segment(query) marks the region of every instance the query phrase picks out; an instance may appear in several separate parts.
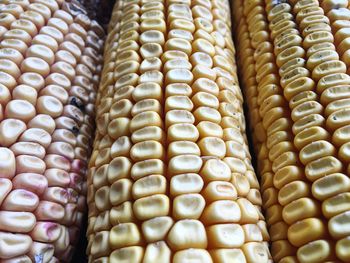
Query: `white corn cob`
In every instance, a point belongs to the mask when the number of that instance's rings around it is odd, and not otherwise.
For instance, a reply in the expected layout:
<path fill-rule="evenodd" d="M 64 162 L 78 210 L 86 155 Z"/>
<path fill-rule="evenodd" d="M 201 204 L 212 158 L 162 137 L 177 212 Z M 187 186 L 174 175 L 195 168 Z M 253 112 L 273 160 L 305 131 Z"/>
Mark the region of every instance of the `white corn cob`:
<path fill-rule="evenodd" d="M 86 16 L 82 8 L 74 4 L 51 0 L 15 1 L 7 0 L 0 3 L 1 20 L 0 25 L 0 107 L 0 168 L 0 262 L 68 262 L 72 255 L 74 246 L 79 236 L 79 230 L 84 215 L 86 190 L 85 175 L 90 148 L 91 137 L 94 125 L 94 103 L 99 74 L 101 59 L 100 53 L 102 46 L 103 30 Z"/>

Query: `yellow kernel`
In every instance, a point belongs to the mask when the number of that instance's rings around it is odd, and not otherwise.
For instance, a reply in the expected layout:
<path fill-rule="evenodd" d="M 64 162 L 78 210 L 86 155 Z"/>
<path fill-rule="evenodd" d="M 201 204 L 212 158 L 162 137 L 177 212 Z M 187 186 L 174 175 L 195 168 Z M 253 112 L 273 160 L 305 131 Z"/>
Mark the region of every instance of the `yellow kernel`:
<path fill-rule="evenodd" d="M 161 216 L 165 216 L 169 214 L 170 205 L 169 202 L 169 198 L 165 195 L 161 194 L 158 194 L 147 197 L 144 197 L 136 200 L 133 205 L 133 209 L 136 217 L 140 220 L 145 220 Z"/>
<path fill-rule="evenodd" d="M 148 242 L 155 242 L 159 241 L 164 240 L 166 236 L 171 228 L 173 226 L 174 222 L 172 218 L 167 216 L 162 216 L 160 217 L 156 217 L 146 221 L 142 223 L 142 232 L 145 238 Z"/>
<path fill-rule="evenodd" d="M 170 231 L 167 238 L 167 242 L 171 248 L 176 251 L 188 248 L 201 248 L 205 249 L 207 247 L 208 243 L 207 237 L 205 229 L 203 225 L 200 221 L 191 219 L 181 220 L 176 222 Z"/>

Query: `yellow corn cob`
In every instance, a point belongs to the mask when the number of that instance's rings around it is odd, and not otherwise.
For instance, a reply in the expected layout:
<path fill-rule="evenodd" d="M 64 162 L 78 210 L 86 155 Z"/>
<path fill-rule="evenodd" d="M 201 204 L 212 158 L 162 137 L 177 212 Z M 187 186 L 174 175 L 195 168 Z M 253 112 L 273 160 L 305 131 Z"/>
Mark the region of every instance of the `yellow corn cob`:
<path fill-rule="evenodd" d="M 257 141 L 261 142 L 261 146 L 257 148 L 263 195 L 263 200 L 272 243 L 272 256 L 276 262 L 318 262 L 335 261 L 348 262 L 350 258 L 349 247 L 349 197 L 350 185 L 347 148 L 348 122 L 347 106 L 349 83 L 350 78 L 346 73 L 346 56 L 342 56 L 347 47 L 346 30 L 334 35 L 334 30 L 347 24 L 337 20 L 349 11 L 333 11 L 336 6 L 347 8 L 348 4 L 341 1 L 323 1 L 320 8 L 317 1 L 307 0 L 286 2 L 264 1 L 256 1 L 242 2 L 242 8 L 236 8 L 238 14 L 247 24 L 244 31 L 237 23 L 237 34 L 240 59 L 254 64 L 255 73 L 252 69 L 243 71 L 247 98 L 251 112 L 259 112 L 265 129 L 266 137 L 263 141 L 254 133 Z M 254 51 L 253 55 L 246 56 L 245 49 L 247 45 Z M 257 82 L 256 92 L 248 93 Z M 260 122 L 257 117 L 251 125 Z M 333 35 L 329 20 L 332 20 Z M 255 75 L 255 80 L 249 81 Z M 343 61 L 339 60 L 340 55 Z"/>
<path fill-rule="evenodd" d="M 92 157 L 89 164 L 88 191 L 89 220 L 87 234 L 89 241 L 87 251 L 89 262 L 129 263 L 144 262 L 174 263 L 187 262 L 219 263 L 234 262 L 272 262 L 268 250 L 268 235 L 261 209 L 261 200 L 258 183 L 252 166 L 246 138 L 241 92 L 239 88 L 234 57 L 235 51 L 231 36 L 229 5 L 227 1 L 207 0 L 186 1 L 121 0 L 117 2 L 114 8 L 104 53 L 104 66 L 97 101 L 97 130 Z"/>
<path fill-rule="evenodd" d="M 0 5 L 0 228 L 0 263 L 17 262 L 69 262 L 79 236 L 79 231 L 84 216 L 87 187 L 85 173 L 88 157 L 91 151 L 91 139 L 94 123 L 94 105 L 101 66 L 103 30 L 96 22 L 90 20 L 80 6 L 62 1 L 48 0 L 1 0 Z"/>

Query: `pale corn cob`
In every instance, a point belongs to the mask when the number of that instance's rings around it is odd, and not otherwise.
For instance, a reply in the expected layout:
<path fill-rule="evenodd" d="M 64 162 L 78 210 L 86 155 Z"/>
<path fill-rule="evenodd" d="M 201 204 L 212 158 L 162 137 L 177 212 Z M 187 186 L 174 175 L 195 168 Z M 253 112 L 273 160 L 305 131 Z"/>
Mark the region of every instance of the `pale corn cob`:
<path fill-rule="evenodd" d="M 99 76 L 97 65 L 102 62 L 98 55 L 102 48 L 101 38 L 104 34 L 102 28 L 88 18 L 81 7 L 55 0 L 13 1 L 9 0 L 0 2 L 1 21 L 0 26 L 0 94 L 1 103 L 0 112 L 0 160 L 0 262 L 69 262 L 72 255 L 74 246 L 78 238 L 85 208 L 85 197 L 86 193 L 85 172 L 90 151 L 90 142 L 94 124 L 94 102 Z"/>
<path fill-rule="evenodd" d="M 88 190 L 89 221 L 87 234 L 89 241 L 87 251 L 90 262 L 145 262 L 201 262 L 205 263 L 248 262 L 271 262 L 267 243 L 269 239 L 261 210 L 261 200 L 258 183 L 251 162 L 245 134 L 245 123 L 242 108 L 242 97 L 236 74 L 234 56 L 235 52 L 230 31 L 229 2 L 213 0 L 179 1 L 126 0 L 117 2 L 114 8 L 105 47 L 103 72 L 97 99 L 97 130 L 92 157 L 89 165 Z"/>
<path fill-rule="evenodd" d="M 271 90 L 270 96 L 259 99 L 261 104 L 251 104 L 252 110 L 258 109 L 268 119 L 270 114 L 278 121 L 286 117 L 290 124 L 286 125 L 287 131 L 280 126 L 266 137 L 266 146 L 260 147 L 260 163 L 267 155 L 271 162 L 276 156 L 290 152 L 296 152 L 282 162 L 278 161 L 279 167 L 266 177 L 263 170 L 265 166 L 260 167 L 263 196 L 281 205 L 278 218 L 279 225 L 270 225 L 270 232 L 272 243 L 272 254 L 276 262 L 318 262 L 335 261 L 348 262 L 350 258 L 349 241 L 349 196 L 350 184 L 346 140 L 347 135 L 344 98 L 346 101 L 349 81 L 345 64 L 339 60 L 339 54 L 335 50 L 331 28 L 322 8 L 318 7 L 318 1 L 304 0 L 291 3 L 276 1 L 266 1 L 266 5 L 261 1 L 249 1 L 242 11 L 246 17 L 251 13 L 251 27 L 248 26 L 248 35 L 252 37 L 251 45 L 256 51 L 255 63 L 257 71 L 256 80 L 261 77 L 260 73 L 270 73 L 269 81 L 275 81 L 278 87 L 275 91 Z M 266 107 L 281 107 L 280 115 L 265 111 Z M 267 95 L 268 90 L 266 83 L 262 78 L 261 94 Z M 257 24 L 262 25 L 262 30 L 255 34 L 253 30 Z M 333 4 L 328 1 L 322 5 L 327 11 Z M 277 239 L 287 239 L 291 243 L 282 245 Z M 268 225 L 271 215 L 267 207 L 266 218 Z M 263 53 L 274 53 L 275 56 L 263 56 Z M 240 58 L 247 60 L 244 56 L 243 50 Z M 284 98 L 280 96 L 281 86 Z M 290 115 L 288 113 L 287 101 L 289 105 Z M 289 131 L 291 123 L 293 134 Z M 263 198 L 265 206 L 269 203 Z M 258 87 L 258 100 L 260 94 Z"/>

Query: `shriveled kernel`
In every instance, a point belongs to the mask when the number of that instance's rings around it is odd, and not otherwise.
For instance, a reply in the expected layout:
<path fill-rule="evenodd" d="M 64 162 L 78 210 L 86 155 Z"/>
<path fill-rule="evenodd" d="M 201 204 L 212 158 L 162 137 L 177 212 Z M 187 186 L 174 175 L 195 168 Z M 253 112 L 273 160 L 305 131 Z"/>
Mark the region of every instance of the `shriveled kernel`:
<path fill-rule="evenodd" d="M 239 196 L 245 196 L 249 193 L 250 187 L 250 183 L 246 176 L 243 175 L 238 173 L 233 173 L 232 175 L 231 182 L 234 186 Z"/>
<path fill-rule="evenodd" d="M 210 225 L 214 224 L 223 223 L 236 223 L 240 221 L 241 217 L 241 213 L 240 208 L 236 202 L 235 201 L 227 200 L 218 200 L 220 201 L 215 201 L 210 204 L 206 206 L 203 212 L 201 220 L 206 224 Z"/>
<path fill-rule="evenodd" d="M 173 175 L 185 173 L 198 173 L 201 168 L 202 164 L 202 160 L 200 157 L 193 155 L 182 155 L 174 157 L 169 161 L 168 168 L 168 173 L 172 174 Z"/>
<path fill-rule="evenodd" d="M 108 165 L 107 176 L 108 180 L 111 184 L 119 179 L 126 178 L 130 172 L 132 165 L 129 159 L 125 157 L 115 157 Z"/>
<path fill-rule="evenodd" d="M 331 156 L 335 154 L 335 150 L 333 145 L 326 141 L 322 140 L 314 142 L 304 147 L 300 152 L 300 157 L 301 161 L 303 164 L 307 164 L 309 162 L 325 156 L 330 155 Z"/>
<path fill-rule="evenodd" d="M 184 69 L 180 68 L 182 69 L 173 69 L 169 70 L 166 74 L 165 79 L 166 84 L 177 83 L 183 83 L 188 84 L 190 85 L 193 81 L 193 74 L 188 69 Z"/>
<path fill-rule="evenodd" d="M 193 108 L 193 102 L 186 96 L 170 96 L 172 97 L 168 97 L 165 102 L 165 111 L 174 110 L 176 109 L 181 110 L 186 110 L 191 111 Z"/>
<path fill-rule="evenodd" d="M 190 62 L 191 62 L 193 66 L 200 65 L 206 66 L 211 68 L 214 64 L 213 63 L 212 57 L 208 54 L 204 52 L 196 52 L 192 54 L 190 58 Z M 204 81 L 207 79 L 203 78 L 202 81 Z"/>
<path fill-rule="evenodd" d="M 195 119 L 192 113 L 188 111 L 184 110 L 171 110 L 166 113 L 165 121 L 166 125 L 166 127 L 168 127 L 174 124 L 179 124 L 186 123 L 193 124 L 195 121 Z"/>

